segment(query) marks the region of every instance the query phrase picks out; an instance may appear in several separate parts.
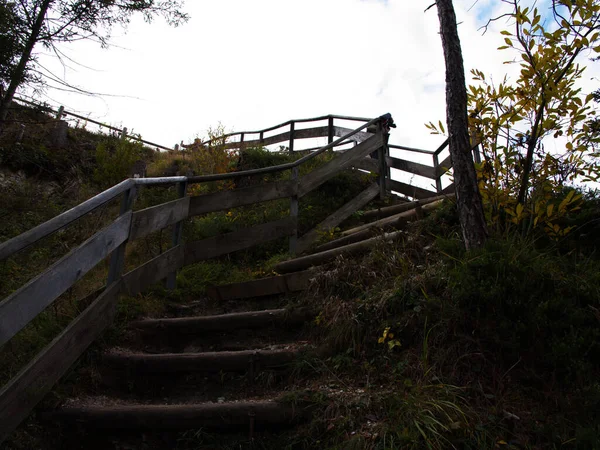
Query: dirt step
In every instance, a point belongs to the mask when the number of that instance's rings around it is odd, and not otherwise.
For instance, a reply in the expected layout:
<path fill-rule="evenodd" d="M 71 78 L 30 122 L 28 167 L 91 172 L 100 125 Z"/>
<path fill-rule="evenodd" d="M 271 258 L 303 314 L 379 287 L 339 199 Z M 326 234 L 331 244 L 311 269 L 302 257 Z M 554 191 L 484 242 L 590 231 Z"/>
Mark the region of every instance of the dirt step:
<path fill-rule="evenodd" d="M 147 319 L 131 323 L 130 327 L 147 332 L 165 331 L 171 333 L 198 334 L 241 329 L 261 328 L 271 326 L 288 327 L 302 324 L 311 319 L 313 315 L 306 309 L 301 308 L 292 310 L 280 309 L 236 313 L 208 316 L 156 319 Z"/>
<path fill-rule="evenodd" d="M 209 287 L 206 292 L 211 298 L 221 300 L 255 298 L 305 290 L 308 286 L 311 278 L 314 277 L 314 273 L 308 269 L 308 271 L 278 276 L 269 277 L 250 281 Z"/>
<path fill-rule="evenodd" d="M 103 355 L 103 362 L 110 367 L 125 369 L 129 371 L 140 372 L 166 373 L 185 372 L 249 371 L 254 373 L 263 368 L 286 367 L 300 354 L 300 349 L 292 349 L 290 350 L 253 350 L 195 353 L 174 353 L 156 354 L 130 353 L 115 351 Z"/>
<path fill-rule="evenodd" d="M 148 429 L 152 430 L 169 429 L 234 428 L 254 426 L 258 428 L 289 426 L 307 417 L 312 409 L 311 404 L 297 405 L 287 404 L 273 399 L 266 400 L 176 405 L 142 405 L 138 404 L 120 405 L 102 404 L 102 402 L 79 405 L 68 405 L 54 411 L 43 413 L 43 419 L 59 422 L 63 425 L 71 423 L 95 428 L 112 429 Z"/>

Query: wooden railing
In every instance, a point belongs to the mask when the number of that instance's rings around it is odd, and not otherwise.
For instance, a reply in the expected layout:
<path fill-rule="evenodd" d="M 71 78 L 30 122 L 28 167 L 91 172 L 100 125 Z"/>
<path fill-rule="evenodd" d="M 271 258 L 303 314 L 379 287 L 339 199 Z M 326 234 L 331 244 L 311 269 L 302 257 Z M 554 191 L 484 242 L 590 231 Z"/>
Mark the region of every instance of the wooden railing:
<path fill-rule="evenodd" d="M 90 305 L 78 316 L 46 347 L 0 390 L 0 443 L 17 426 L 85 350 L 114 319 L 119 294 L 136 295 L 161 280 L 166 280 L 168 288 L 175 288 L 175 273 L 184 266 L 244 249 L 279 238 L 288 237 L 291 252 L 306 248 L 316 237 L 316 229 L 298 238 L 298 199 L 315 189 L 344 169 L 364 165 L 372 167 L 375 160 L 366 157 L 376 155 L 379 169 L 378 181 L 319 225 L 338 223 L 376 196 L 385 194 L 388 127 L 393 123 L 390 115 L 386 114 L 345 133 L 337 139 L 331 137 L 328 144 L 293 162 L 266 168 L 222 174 L 187 177 L 147 178 L 128 179 L 62 214 L 18 236 L 0 244 L 0 260 L 5 259 L 83 217 L 100 206 L 121 196 L 121 210 L 118 218 L 19 289 L 0 302 L 0 346 L 6 343 L 87 273 L 108 257 L 110 261 L 106 286 Z M 210 212 L 284 198 L 290 198 L 290 217 L 194 242 L 182 242 L 182 225 L 187 218 Z M 130 242 L 168 227 L 173 227 L 172 248 L 131 271 L 124 273 L 126 247 Z M 286 171 L 291 170 L 291 179 L 244 188 L 191 197 L 186 194 L 189 184 Z M 179 199 L 134 212 L 133 207 L 138 186 L 178 185 Z M 312 158 L 353 139 L 358 144 L 300 178 L 297 169 Z M 342 130 L 333 128 L 334 136 Z"/>

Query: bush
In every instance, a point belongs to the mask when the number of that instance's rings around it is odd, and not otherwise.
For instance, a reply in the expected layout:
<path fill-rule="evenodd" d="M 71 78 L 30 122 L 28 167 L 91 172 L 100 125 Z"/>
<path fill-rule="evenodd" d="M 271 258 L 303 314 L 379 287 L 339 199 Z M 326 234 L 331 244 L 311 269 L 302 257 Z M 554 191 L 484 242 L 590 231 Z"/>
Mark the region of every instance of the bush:
<path fill-rule="evenodd" d="M 93 181 L 102 187 L 110 187 L 129 177 L 132 167 L 137 160 L 143 159 L 144 155 L 143 147 L 141 143 L 126 139 L 122 139 L 115 137 L 109 137 L 98 144 L 96 148 L 96 167 L 94 170 Z"/>

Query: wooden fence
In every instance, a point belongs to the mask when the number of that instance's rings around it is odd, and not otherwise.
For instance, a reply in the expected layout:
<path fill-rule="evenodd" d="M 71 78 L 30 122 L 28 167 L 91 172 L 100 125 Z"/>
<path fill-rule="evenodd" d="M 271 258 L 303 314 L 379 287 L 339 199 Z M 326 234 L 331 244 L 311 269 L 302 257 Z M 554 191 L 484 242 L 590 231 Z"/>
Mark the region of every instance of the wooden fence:
<path fill-rule="evenodd" d="M 244 249 L 282 237 L 288 237 L 292 254 L 299 246 L 306 247 L 310 239 L 297 236 L 298 212 L 298 199 L 315 189 L 340 172 L 375 154 L 383 162 L 387 152 L 387 126 L 392 122 L 388 114 L 367 122 L 316 151 L 308 154 L 294 162 L 267 168 L 208 176 L 128 179 L 56 217 L 0 245 L 0 260 L 7 258 L 112 200 L 121 197 L 121 210 L 118 218 L 19 289 L 0 302 L 0 346 L 6 343 L 87 273 L 104 260 L 110 258 L 108 279 L 104 291 L 25 367 L 0 390 L 0 443 L 20 423 L 74 362 L 113 320 L 119 294 L 136 295 L 161 280 L 167 280 L 167 287 L 174 288 L 176 271 L 184 266 Z M 286 218 L 194 242 L 182 242 L 182 224 L 187 218 L 206 213 L 273 200 L 290 198 L 290 215 Z M 124 275 L 125 250 L 128 243 L 168 226 L 173 230 L 173 246 L 167 251 Z M 187 188 L 189 184 L 286 171 L 291 170 L 291 179 L 238 189 L 197 196 L 187 196 Z M 132 208 L 138 187 L 146 185 L 174 185 L 178 185 L 179 199 L 134 212 Z M 355 146 L 302 177 L 298 177 L 298 168 L 312 158 L 353 138 L 368 128 L 373 131 Z M 340 221 L 383 191 L 385 184 L 385 173 L 354 201 L 328 218 L 329 223 Z"/>
<path fill-rule="evenodd" d="M 128 179 L 48 221 L 18 236 L 0 244 L 0 261 L 59 230 L 108 202 L 121 197 L 120 215 L 117 219 L 59 260 L 42 273 L 0 302 L 0 346 L 6 343 L 87 273 L 104 260 L 110 258 L 109 271 L 106 286 L 90 305 L 77 317 L 41 352 L 0 390 L 0 443 L 10 434 L 93 341 L 112 323 L 120 294 L 136 295 L 161 280 L 166 280 L 167 288 L 175 288 L 176 272 L 185 266 L 245 249 L 287 236 L 291 253 L 302 252 L 315 242 L 320 230 L 335 227 L 378 195 L 382 197 L 390 190 L 418 199 L 437 195 L 450 189 L 441 190 L 441 177 L 451 165 L 449 159 L 437 161 L 447 142 L 435 151 L 388 145 L 389 128 L 394 125 L 390 114 L 372 120 L 339 116 L 327 116 L 311 119 L 291 121 L 256 132 L 245 132 L 228 135 L 229 139 L 239 137 L 239 141 L 226 144 L 230 148 L 253 145 L 269 145 L 287 141 L 292 152 L 296 138 L 328 137 L 328 144 L 303 156 L 296 161 L 272 167 L 236 172 L 201 176 Z M 376 174 L 377 181 L 304 235 L 298 236 L 298 200 L 347 168 L 365 170 Z M 285 218 L 194 242 L 182 242 L 182 226 L 186 219 L 197 215 L 286 198 L 290 200 L 290 215 Z M 172 248 L 128 273 L 124 273 L 126 247 L 128 243 L 165 228 L 172 228 Z M 187 187 L 191 184 L 288 171 L 292 172 L 290 179 L 237 189 L 196 196 L 187 196 Z M 134 212 L 133 207 L 138 186 L 165 186 L 177 184 L 178 199 Z M 391 168 L 426 177 L 435 181 L 435 191 L 415 187 L 389 178 Z M 299 178 L 299 166 L 324 152 L 349 143 L 353 146 L 335 154 L 334 158 Z M 433 166 L 424 165 L 389 156 L 389 148 L 432 155 Z M 295 130 L 296 124 L 327 119 L 329 125 Z M 354 130 L 334 125 L 336 119 L 357 121 L 363 123 Z M 289 129 L 270 136 L 264 135 L 285 127 Z M 247 135 L 258 133 L 258 139 L 244 140 Z"/>

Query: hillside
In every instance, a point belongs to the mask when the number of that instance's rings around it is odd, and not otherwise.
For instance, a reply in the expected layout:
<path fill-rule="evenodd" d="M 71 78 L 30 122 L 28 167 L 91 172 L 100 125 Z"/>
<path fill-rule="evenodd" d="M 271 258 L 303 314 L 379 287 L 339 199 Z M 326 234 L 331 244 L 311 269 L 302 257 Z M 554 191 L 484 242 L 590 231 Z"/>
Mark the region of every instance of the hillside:
<path fill-rule="evenodd" d="M 290 255 L 288 235 L 261 237 L 261 244 L 219 254 L 219 247 L 232 246 L 258 227 L 287 220 L 294 210 L 286 191 L 264 202 L 199 213 L 185 222 L 180 240 L 199 252 L 217 241 L 215 257 L 188 263 L 177 272 L 176 289 L 170 290 L 146 273 L 139 283 L 151 285 L 146 291 L 120 297 L 113 322 L 3 445 L 8 449 L 104 448 L 275 449 L 347 448 L 366 449 L 443 448 L 595 449 L 600 441 L 600 276 L 597 247 L 600 228 L 600 202 L 594 194 L 584 195 L 577 208 L 562 215 L 556 224 L 571 231 L 558 237 L 541 229 L 528 230 L 505 215 L 490 224 L 491 239 L 483 250 L 464 252 L 453 197 L 411 203 L 388 192 L 385 199 L 376 198 L 378 175 L 347 166 L 331 171 L 339 159 L 371 154 L 363 142 L 344 153 L 324 152 L 299 166 L 298 178 L 317 186 L 298 200 L 297 235 L 302 237 L 361 196 L 367 197 L 336 226 L 315 231 L 317 238 L 302 255 Z M 127 141 L 70 129 L 68 145 L 53 149 L 49 132 L 41 127 L 14 145 L 14 130 L 0 139 L 2 183 L 0 242 L 4 242 L 74 206 L 128 177 L 132 163 L 143 158 L 151 176 L 190 176 L 264 168 L 299 161 L 304 155 L 251 148 L 239 153 L 202 148 L 183 154 L 159 154 Z M 110 270 L 107 257 L 0 349 L 0 375 L 4 384 L 98 298 Z M 117 198 L 23 251 L 0 262 L 1 295 L 5 297 L 114 220 L 121 208 Z M 187 185 L 187 194 L 202 206 L 240 192 L 257 192 L 265 186 L 281 188 L 294 181 L 293 173 L 283 171 Z M 123 273 L 128 274 L 144 263 L 152 263 L 177 248 L 170 227 L 162 227 L 127 243 Z M 137 215 L 180 198 L 176 186 L 139 186 L 133 210 Z M 567 188 L 549 200 L 557 207 L 575 195 Z"/>

